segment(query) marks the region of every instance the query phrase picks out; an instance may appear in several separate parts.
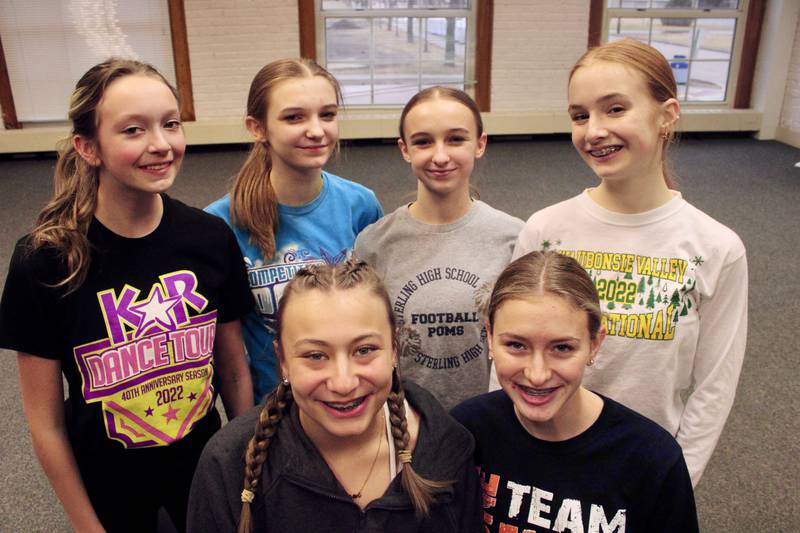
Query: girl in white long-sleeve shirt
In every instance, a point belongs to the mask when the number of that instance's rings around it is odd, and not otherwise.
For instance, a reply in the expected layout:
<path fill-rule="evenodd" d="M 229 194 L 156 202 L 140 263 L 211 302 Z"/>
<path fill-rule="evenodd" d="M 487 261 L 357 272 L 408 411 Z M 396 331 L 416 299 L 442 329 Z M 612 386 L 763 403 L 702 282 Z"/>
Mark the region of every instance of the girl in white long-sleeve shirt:
<path fill-rule="evenodd" d="M 569 112 L 572 122 L 572 139 L 576 150 L 601 180 L 598 186 L 533 214 L 520 234 L 514 253 L 515 258 L 535 249 L 553 249 L 577 259 L 592 276 L 600 295 L 608 337 L 597 364 L 586 373 L 585 386 L 614 399 L 658 422 L 675 436 L 682 447 L 693 482 L 696 486 L 714 449 L 732 405 L 745 350 L 747 323 L 747 268 L 744 245 L 735 233 L 685 201 L 672 185 L 664 154 L 673 137 L 680 110 L 669 62 L 655 49 L 627 38 L 589 50 L 574 66 L 569 81 Z"/>

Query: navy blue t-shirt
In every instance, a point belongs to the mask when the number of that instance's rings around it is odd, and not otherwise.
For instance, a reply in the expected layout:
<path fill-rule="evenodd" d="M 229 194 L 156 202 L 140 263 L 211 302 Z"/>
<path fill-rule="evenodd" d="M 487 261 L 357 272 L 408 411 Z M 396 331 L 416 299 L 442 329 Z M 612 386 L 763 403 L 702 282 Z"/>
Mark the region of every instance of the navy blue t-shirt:
<path fill-rule="evenodd" d="M 565 441 L 553 442 L 536 439 L 524 429 L 516 417 L 511 399 L 502 391 L 496 391 L 465 401 L 450 413 L 472 433 L 476 441 L 475 462 L 480 470 L 483 493 L 484 520 L 487 532 L 508 533 L 525 533 L 568 532 L 572 533 L 697 532 L 698 526 L 692 485 L 680 447 L 671 435 L 653 422 L 616 402 L 604 397 L 604 405 L 598 420 L 583 433 Z"/>

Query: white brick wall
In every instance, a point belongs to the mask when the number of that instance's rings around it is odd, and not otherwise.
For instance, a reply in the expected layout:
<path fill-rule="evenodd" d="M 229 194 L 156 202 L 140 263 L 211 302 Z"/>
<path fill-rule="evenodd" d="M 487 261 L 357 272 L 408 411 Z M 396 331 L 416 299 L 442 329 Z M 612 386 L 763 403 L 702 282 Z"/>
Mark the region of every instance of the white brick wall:
<path fill-rule="evenodd" d="M 788 73 L 782 111 L 780 121 L 780 126 L 796 133 L 800 133 L 800 24 L 799 22 L 795 35 L 792 56 Z"/>
<path fill-rule="evenodd" d="M 299 55 L 298 9 L 296 2 L 284 0 L 187 0 L 185 4 L 187 29 L 195 108 L 197 120 L 224 118 L 243 118 L 245 114 L 246 98 L 250 83 L 259 69 L 270 61 L 285 57 L 295 57 Z"/>
<path fill-rule="evenodd" d="M 495 4 L 493 37 L 492 76 L 492 111 L 555 110 L 566 110 L 567 77 L 574 62 L 585 52 L 588 38 L 589 4 L 588 0 L 497 0 Z"/>

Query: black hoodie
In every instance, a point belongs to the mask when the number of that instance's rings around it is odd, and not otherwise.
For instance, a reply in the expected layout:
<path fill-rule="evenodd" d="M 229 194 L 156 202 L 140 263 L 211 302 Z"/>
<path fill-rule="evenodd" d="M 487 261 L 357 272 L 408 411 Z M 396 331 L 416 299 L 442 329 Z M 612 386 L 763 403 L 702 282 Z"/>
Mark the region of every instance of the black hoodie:
<path fill-rule="evenodd" d="M 254 532 L 364 532 L 385 533 L 428 532 L 432 533 L 481 531 L 480 487 L 473 461 L 474 441 L 469 433 L 449 416 L 430 393 L 410 382 L 405 382 L 406 399 L 419 415 L 420 427 L 412 463 L 416 472 L 430 480 L 453 480 L 453 485 L 436 493 L 436 502 L 426 518 L 417 518 L 409 498 L 402 488 L 399 474 L 390 484 L 383 496 L 373 501 L 363 510 L 349 497 L 301 426 L 297 404 L 292 404 L 290 414 L 280 425 L 276 437 L 270 445 L 256 497 L 251 506 Z M 253 433 L 260 405 L 232 421 L 213 437 L 204 450 L 193 481 L 188 510 L 188 532 L 234 532 L 237 528 L 241 507 L 240 495 L 243 487 L 245 448 Z"/>

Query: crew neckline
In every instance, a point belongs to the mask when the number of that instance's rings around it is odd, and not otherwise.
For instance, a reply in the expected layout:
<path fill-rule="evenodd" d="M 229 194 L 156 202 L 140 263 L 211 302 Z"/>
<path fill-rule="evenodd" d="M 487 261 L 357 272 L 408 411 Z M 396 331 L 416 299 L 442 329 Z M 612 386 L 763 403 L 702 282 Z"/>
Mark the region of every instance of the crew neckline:
<path fill-rule="evenodd" d="M 578 197 L 578 202 L 592 217 L 608 224 L 622 226 L 640 226 L 655 223 L 671 216 L 684 207 L 686 203 L 679 191 L 671 190 L 673 196 L 669 201 L 654 209 L 638 213 L 631 214 L 614 212 L 603 207 L 590 197 L 589 192 L 592 188 L 587 188 Z"/>
<path fill-rule="evenodd" d="M 416 230 L 421 232 L 438 234 L 451 232 L 461 228 L 469 223 L 474 219 L 485 204 L 479 200 L 473 200 L 469 210 L 461 217 L 455 221 L 443 224 L 429 224 L 418 220 L 412 216 L 409 210 L 411 203 L 401 207 L 397 210 L 411 225 L 415 226 Z"/>
<path fill-rule="evenodd" d="M 531 435 L 517 418 L 512 400 L 506 395 L 507 407 L 510 409 L 518 439 L 527 439 L 538 451 L 552 455 L 566 455 L 573 454 L 599 440 L 610 425 L 610 421 L 613 416 L 613 407 L 605 396 L 597 394 L 604 402 L 600 413 L 596 420 L 584 431 L 578 435 L 562 441 L 547 441 Z"/>
<path fill-rule="evenodd" d="M 147 243 L 158 237 L 168 225 L 172 215 L 171 199 L 164 193 L 159 193 L 162 203 L 163 208 L 161 218 L 157 226 L 148 234 L 138 237 L 126 237 L 115 232 L 103 224 L 97 217 L 93 215 L 90 227 L 90 231 L 95 230 L 105 242 L 114 243 L 126 246 L 136 246 Z"/>

